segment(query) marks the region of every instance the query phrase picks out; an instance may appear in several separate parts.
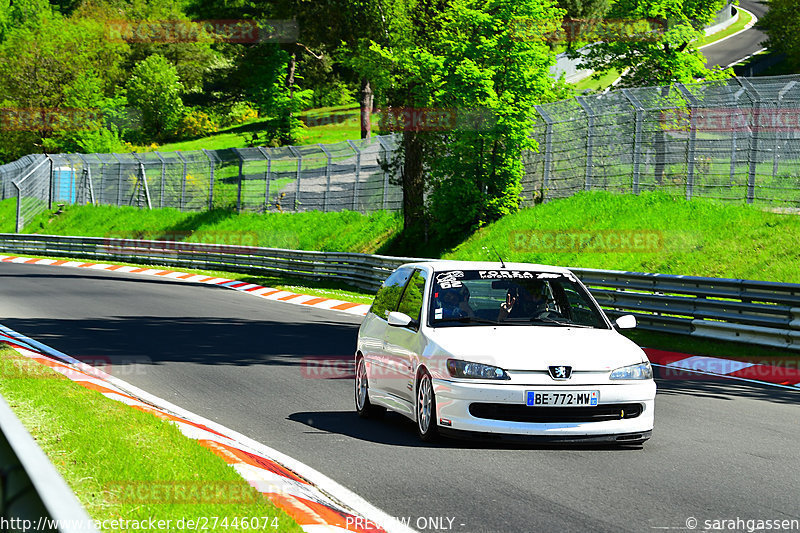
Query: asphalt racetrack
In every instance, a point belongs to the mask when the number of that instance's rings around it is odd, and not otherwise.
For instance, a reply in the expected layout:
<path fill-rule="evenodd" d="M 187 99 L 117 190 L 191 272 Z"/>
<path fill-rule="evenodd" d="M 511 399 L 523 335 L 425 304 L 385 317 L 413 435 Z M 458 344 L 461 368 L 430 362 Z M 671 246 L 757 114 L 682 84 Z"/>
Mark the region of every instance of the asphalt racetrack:
<path fill-rule="evenodd" d="M 392 413 L 379 421 L 363 421 L 354 414 L 348 364 L 353 353 L 359 318 L 260 298 L 223 288 L 113 272 L 4 263 L 0 265 L 0 323 L 82 360 L 105 366 L 111 373 L 147 391 L 229 427 L 307 463 L 420 531 L 497 532 L 647 532 L 692 527 L 703 531 L 707 520 L 769 520 L 800 519 L 800 392 L 732 380 L 659 378 L 654 437 L 642 447 L 541 447 L 448 441 L 433 446 L 418 442 L 412 422 Z M 329 358 L 334 364 L 321 367 L 317 358 Z"/>

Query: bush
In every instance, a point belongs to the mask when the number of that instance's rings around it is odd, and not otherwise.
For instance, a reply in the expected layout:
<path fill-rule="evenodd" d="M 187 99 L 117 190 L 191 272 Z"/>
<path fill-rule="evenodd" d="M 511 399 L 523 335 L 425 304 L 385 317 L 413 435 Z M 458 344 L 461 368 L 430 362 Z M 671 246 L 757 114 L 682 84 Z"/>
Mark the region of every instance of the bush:
<path fill-rule="evenodd" d="M 183 139 L 204 137 L 218 131 L 218 127 L 215 121 L 205 112 L 197 110 L 193 110 L 183 116 L 180 121 L 176 133 L 178 137 Z"/>
<path fill-rule="evenodd" d="M 259 117 L 258 111 L 252 107 L 248 102 L 237 102 L 232 107 L 226 118 L 227 124 L 232 125 L 241 124 Z"/>

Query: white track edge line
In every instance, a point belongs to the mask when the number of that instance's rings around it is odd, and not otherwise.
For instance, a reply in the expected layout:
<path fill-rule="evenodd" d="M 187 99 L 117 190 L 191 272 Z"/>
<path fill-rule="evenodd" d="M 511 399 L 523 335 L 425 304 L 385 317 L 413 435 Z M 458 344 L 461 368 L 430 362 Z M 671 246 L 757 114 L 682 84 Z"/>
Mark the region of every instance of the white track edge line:
<path fill-rule="evenodd" d="M 252 449 L 292 470 L 311 482 L 319 489 L 363 517 L 381 526 L 389 533 L 410 533 L 415 531 L 389 515 L 360 496 L 313 468 L 275 449 L 254 440 L 238 432 L 182 408 L 111 375 L 108 375 L 108 381 L 119 388 L 156 406 L 165 409 L 183 417 L 190 421 L 200 423 Z M 39 349 L 44 353 L 74 363 L 81 363 L 72 357 L 0 324 L 0 330 L 7 334 L 12 333 L 30 345 Z"/>

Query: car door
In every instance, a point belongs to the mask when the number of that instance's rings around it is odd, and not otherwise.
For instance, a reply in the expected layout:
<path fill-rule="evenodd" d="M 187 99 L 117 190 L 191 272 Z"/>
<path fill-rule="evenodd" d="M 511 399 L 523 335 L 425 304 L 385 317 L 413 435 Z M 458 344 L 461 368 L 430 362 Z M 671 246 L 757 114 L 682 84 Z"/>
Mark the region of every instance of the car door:
<path fill-rule="evenodd" d="M 385 337 L 388 326 L 387 319 L 389 312 L 396 310 L 405 285 L 413 272 L 413 268 L 403 267 L 395 271 L 386 279 L 374 298 L 373 303 L 362 326 L 360 333 L 360 345 L 367 367 L 368 381 L 371 389 L 385 390 L 386 381 L 389 370 L 385 349 Z"/>
<path fill-rule="evenodd" d="M 413 387 L 417 356 L 421 352 L 424 341 L 420 332 L 420 324 L 423 314 L 423 305 L 428 276 L 425 270 L 416 269 L 411 276 L 401 297 L 397 310 L 411 317 L 416 322 L 409 327 L 387 326 L 385 336 L 385 357 L 389 379 L 385 383 L 386 391 L 402 399 L 413 403 L 414 394 Z"/>

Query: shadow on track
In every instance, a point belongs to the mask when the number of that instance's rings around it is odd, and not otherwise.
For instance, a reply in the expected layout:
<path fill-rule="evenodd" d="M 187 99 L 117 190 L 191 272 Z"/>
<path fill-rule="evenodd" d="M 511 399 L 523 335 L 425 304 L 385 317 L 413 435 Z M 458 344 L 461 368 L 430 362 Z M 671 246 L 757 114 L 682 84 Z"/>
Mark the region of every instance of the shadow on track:
<path fill-rule="evenodd" d="M 547 444 L 531 442 L 484 440 L 471 440 L 451 438 L 441 438 L 438 442 L 433 444 L 422 442 L 417 436 L 415 423 L 400 414 L 389 412 L 382 418 L 367 420 L 362 419 L 353 411 L 311 411 L 293 413 L 286 419 L 303 424 L 319 432 L 343 435 L 353 439 L 386 445 L 419 448 L 478 449 L 532 450 L 551 451 L 577 450 L 610 451 L 634 451 L 643 449 L 643 445 L 573 444 Z"/>

